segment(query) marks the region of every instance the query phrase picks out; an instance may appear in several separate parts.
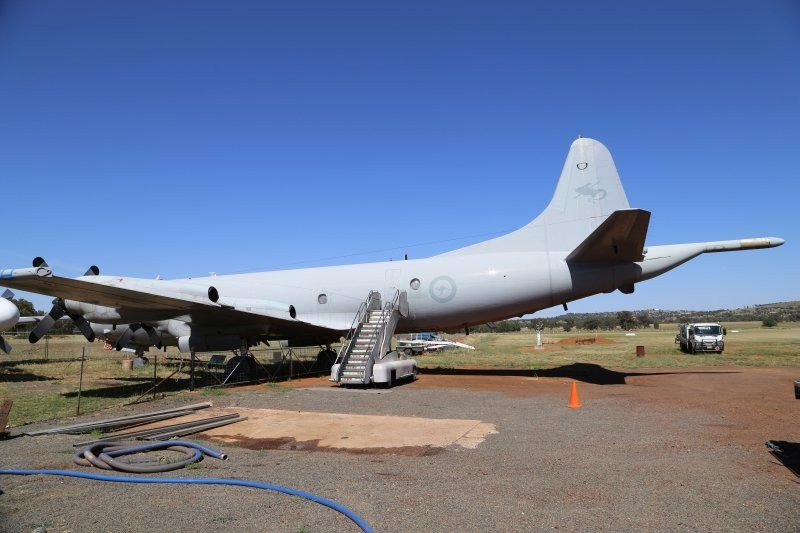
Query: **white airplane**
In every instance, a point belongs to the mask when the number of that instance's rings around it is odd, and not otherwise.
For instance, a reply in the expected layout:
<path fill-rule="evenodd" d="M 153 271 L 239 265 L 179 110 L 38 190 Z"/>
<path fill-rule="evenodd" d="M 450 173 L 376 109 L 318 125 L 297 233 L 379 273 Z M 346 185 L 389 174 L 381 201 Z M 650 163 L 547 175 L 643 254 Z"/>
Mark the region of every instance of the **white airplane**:
<path fill-rule="evenodd" d="M 8 331 L 18 323 L 20 316 L 19 310 L 10 300 L 13 296 L 12 292 L 7 290 L 0 296 L 0 332 Z M 8 355 L 12 348 L 8 342 L 0 335 L 0 350 L 4 351 Z"/>
<path fill-rule="evenodd" d="M 40 321 L 29 337 L 34 343 L 61 317 L 68 314 L 91 342 L 99 334 L 119 348 L 177 345 L 182 352 L 247 348 L 265 340 L 282 339 L 296 346 L 331 344 L 350 331 L 356 345 L 368 330 L 377 330 L 382 342 L 378 352 L 386 352 L 386 334 L 425 331 L 450 331 L 527 314 L 596 294 L 617 290 L 630 295 L 637 283 L 656 277 L 703 253 L 777 247 L 785 240 L 771 237 L 645 247 L 650 212 L 630 208 L 610 153 L 599 141 L 580 137 L 572 143 L 552 200 L 543 212 L 530 223 L 506 235 L 432 257 L 422 259 L 171 280 L 100 276 L 96 266 L 77 279 L 56 276 L 43 259 L 35 258 L 32 268 L 0 270 L 0 285 L 56 297 L 52 311 Z M 336 377 L 357 354 L 340 354 Z M 380 308 L 384 318 L 368 319 Z"/>

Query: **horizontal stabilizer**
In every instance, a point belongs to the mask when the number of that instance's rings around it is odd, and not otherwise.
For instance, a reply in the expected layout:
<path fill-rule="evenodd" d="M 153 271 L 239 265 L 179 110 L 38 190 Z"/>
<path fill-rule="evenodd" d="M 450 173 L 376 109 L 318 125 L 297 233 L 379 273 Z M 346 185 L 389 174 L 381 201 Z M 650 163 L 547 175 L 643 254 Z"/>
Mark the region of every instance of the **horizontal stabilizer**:
<path fill-rule="evenodd" d="M 574 263 L 582 262 L 587 263 L 602 263 L 635 262 L 642 261 L 644 245 L 650 218 L 650 212 L 640 209 L 616 210 L 566 257 L 566 261 Z"/>

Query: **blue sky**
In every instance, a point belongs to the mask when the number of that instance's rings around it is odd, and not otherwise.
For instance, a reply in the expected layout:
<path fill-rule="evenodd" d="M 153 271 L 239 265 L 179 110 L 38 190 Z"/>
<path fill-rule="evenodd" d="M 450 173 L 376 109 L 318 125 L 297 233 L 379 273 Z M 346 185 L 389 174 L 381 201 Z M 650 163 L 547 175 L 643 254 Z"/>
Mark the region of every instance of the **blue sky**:
<path fill-rule="evenodd" d="M 533 218 L 549 201 L 570 143 L 580 134 L 598 139 L 611 149 L 632 206 L 652 210 L 648 245 L 778 235 L 788 243 L 773 250 L 703 256 L 657 279 L 638 285 L 635 295 L 601 295 L 570 304 L 573 311 L 666 308 L 716 309 L 800 298 L 797 205 L 800 200 L 800 150 L 796 139 L 800 113 L 800 4 L 794 1 L 652 2 L 132 2 L 31 0 L 0 3 L 0 172 L 6 229 L 0 249 L 0 267 L 23 267 L 40 254 L 62 275 L 80 275 L 93 263 L 104 273 L 164 278 L 385 260 L 432 255 L 519 227 Z M 50 299 L 21 293 L 46 310 Z"/>

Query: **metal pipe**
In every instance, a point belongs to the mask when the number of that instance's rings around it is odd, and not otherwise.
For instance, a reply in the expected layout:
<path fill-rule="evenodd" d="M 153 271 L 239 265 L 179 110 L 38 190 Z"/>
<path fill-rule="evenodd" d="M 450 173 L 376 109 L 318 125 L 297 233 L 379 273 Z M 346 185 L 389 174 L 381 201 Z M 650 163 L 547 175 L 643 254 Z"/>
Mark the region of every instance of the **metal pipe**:
<path fill-rule="evenodd" d="M 124 433 L 116 433 L 100 438 L 80 442 L 73 444 L 74 447 L 83 446 L 97 442 L 117 441 L 122 440 L 137 439 L 171 430 L 177 430 L 224 420 L 230 420 L 241 416 L 237 413 L 224 415 L 164 426 L 143 430 L 135 431 Z"/>
<path fill-rule="evenodd" d="M 238 418 L 215 422 L 173 431 L 171 431 L 143 437 L 144 440 L 152 440 L 169 439 L 173 437 L 178 437 L 201 432 L 206 430 L 231 424 L 242 421 L 248 418 L 239 416 Z"/>
<path fill-rule="evenodd" d="M 122 427 L 132 427 L 192 414 L 196 411 L 186 410 L 173 413 L 154 415 L 111 423 L 102 423 L 96 424 L 88 423 L 75 427 L 57 428 L 44 432 L 38 432 L 34 435 L 25 433 L 30 436 L 58 434 L 75 434 L 97 429 L 115 428 Z"/>
<path fill-rule="evenodd" d="M 178 412 L 190 411 L 211 407 L 211 402 L 204 402 L 202 403 L 156 411 L 131 415 L 110 419 L 71 425 L 48 429 L 26 432 L 24 434 L 31 436 L 61 432 L 65 430 L 71 430 L 83 428 L 89 426 L 97 426 L 105 424 L 113 425 L 119 422 L 141 419 L 152 416 L 172 414 Z"/>

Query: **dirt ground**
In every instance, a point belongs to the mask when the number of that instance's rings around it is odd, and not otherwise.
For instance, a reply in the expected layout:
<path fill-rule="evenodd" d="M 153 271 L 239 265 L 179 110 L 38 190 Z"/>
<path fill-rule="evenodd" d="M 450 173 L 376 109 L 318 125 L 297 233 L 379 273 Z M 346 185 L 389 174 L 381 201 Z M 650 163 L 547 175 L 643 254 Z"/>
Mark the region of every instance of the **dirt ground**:
<path fill-rule="evenodd" d="M 240 412 L 250 420 L 208 432 L 202 440 L 229 453 L 231 461 L 204 460 L 197 469 L 182 469 L 171 476 L 253 479 L 294 487 L 330 498 L 360 514 L 376 531 L 617 530 L 797 531 L 800 521 L 800 473 L 794 470 L 797 452 L 775 456 L 763 444 L 768 439 L 780 440 L 788 451 L 800 441 L 800 401 L 793 398 L 792 382 L 800 377 L 800 368 L 729 368 L 617 371 L 590 364 L 575 364 L 550 370 L 454 369 L 426 370 L 417 381 L 390 389 L 342 389 L 321 378 L 296 380 L 281 386 L 245 386 L 213 399 L 213 411 Z M 0 531 L 30 531 L 41 525 L 48 531 L 126 531 L 232 529 L 263 531 L 354 531 L 353 524 L 325 507 L 284 495 L 213 487 L 169 488 L 89 482 L 65 478 L 0 476 Z M 0 467 L 84 469 L 71 464 L 72 444 L 85 436 L 18 437 L 0 442 Z M 198 401 L 193 397 L 101 413 L 98 418 Z M 571 383 L 577 382 L 582 408 L 567 409 Z"/>
<path fill-rule="evenodd" d="M 800 400 L 794 399 L 792 381 L 800 379 L 800 368 L 768 368 L 718 367 L 703 369 L 656 371 L 613 371 L 592 365 L 575 364 L 571 371 L 559 370 L 560 376 L 552 376 L 553 372 L 501 371 L 475 369 L 443 370 L 438 374 L 428 375 L 416 385 L 420 387 L 453 387 L 471 390 L 494 391 L 514 397 L 530 397 L 540 395 L 549 395 L 563 398 L 566 405 L 571 382 L 578 380 L 580 398 L 584 405 L 608 394 L 607 385 L 627 385 L 613 388 L 613 394 L 627 397 L 634 402 L 646 405 L 670 406 L 676 410 L 697 409 L 717 415 L 723 422 L 708 425 L 706 435 L 719 443 L 738 442 L 755 452 L 762 452 L 766 439 L 791 440 L 800 441 Z M 762 465 L 766 471 L 782 474 L 783 470 L 772 462 Z"/>
<path fill-rule="evenodd" d="M 534 371 L 510 369 L 425 369 L 423 377 L 410 386 L 418 388 L 456 388 L 465 390 L 496 392 L 510 397 L 527 398 L 546 396 L 562 399 L 567 404 L 572 381 L 578 381 L 580 399 L 584 405 L 609 395 L 608 385 L 627 385 L 623 387 L 612 387 L 612 396 L 625 397 L 641 405 L 656 404 L 677 409 L 695 409 L 713 413 L 725 422 L 708 425 L 707 436 L 720 443 L 735 441 L 756 452 L 762 452 L 767 439 L 785 440 L 791 438 L 800 443 L 800 401 L 793 396 L 793 380 L 800 380 L 800 368 L 784 368 L 723 367 L 661 370 L 616 371 L 590 364 L 575 364 L 555 370 Z M 320 385 L 320 378 L 308 378 L 288 383 L 292 387 L 316 387 Z M 782 468 L 775 468 L 775 462 L 763 465 L 767 471 L 782 473 Z"/>

